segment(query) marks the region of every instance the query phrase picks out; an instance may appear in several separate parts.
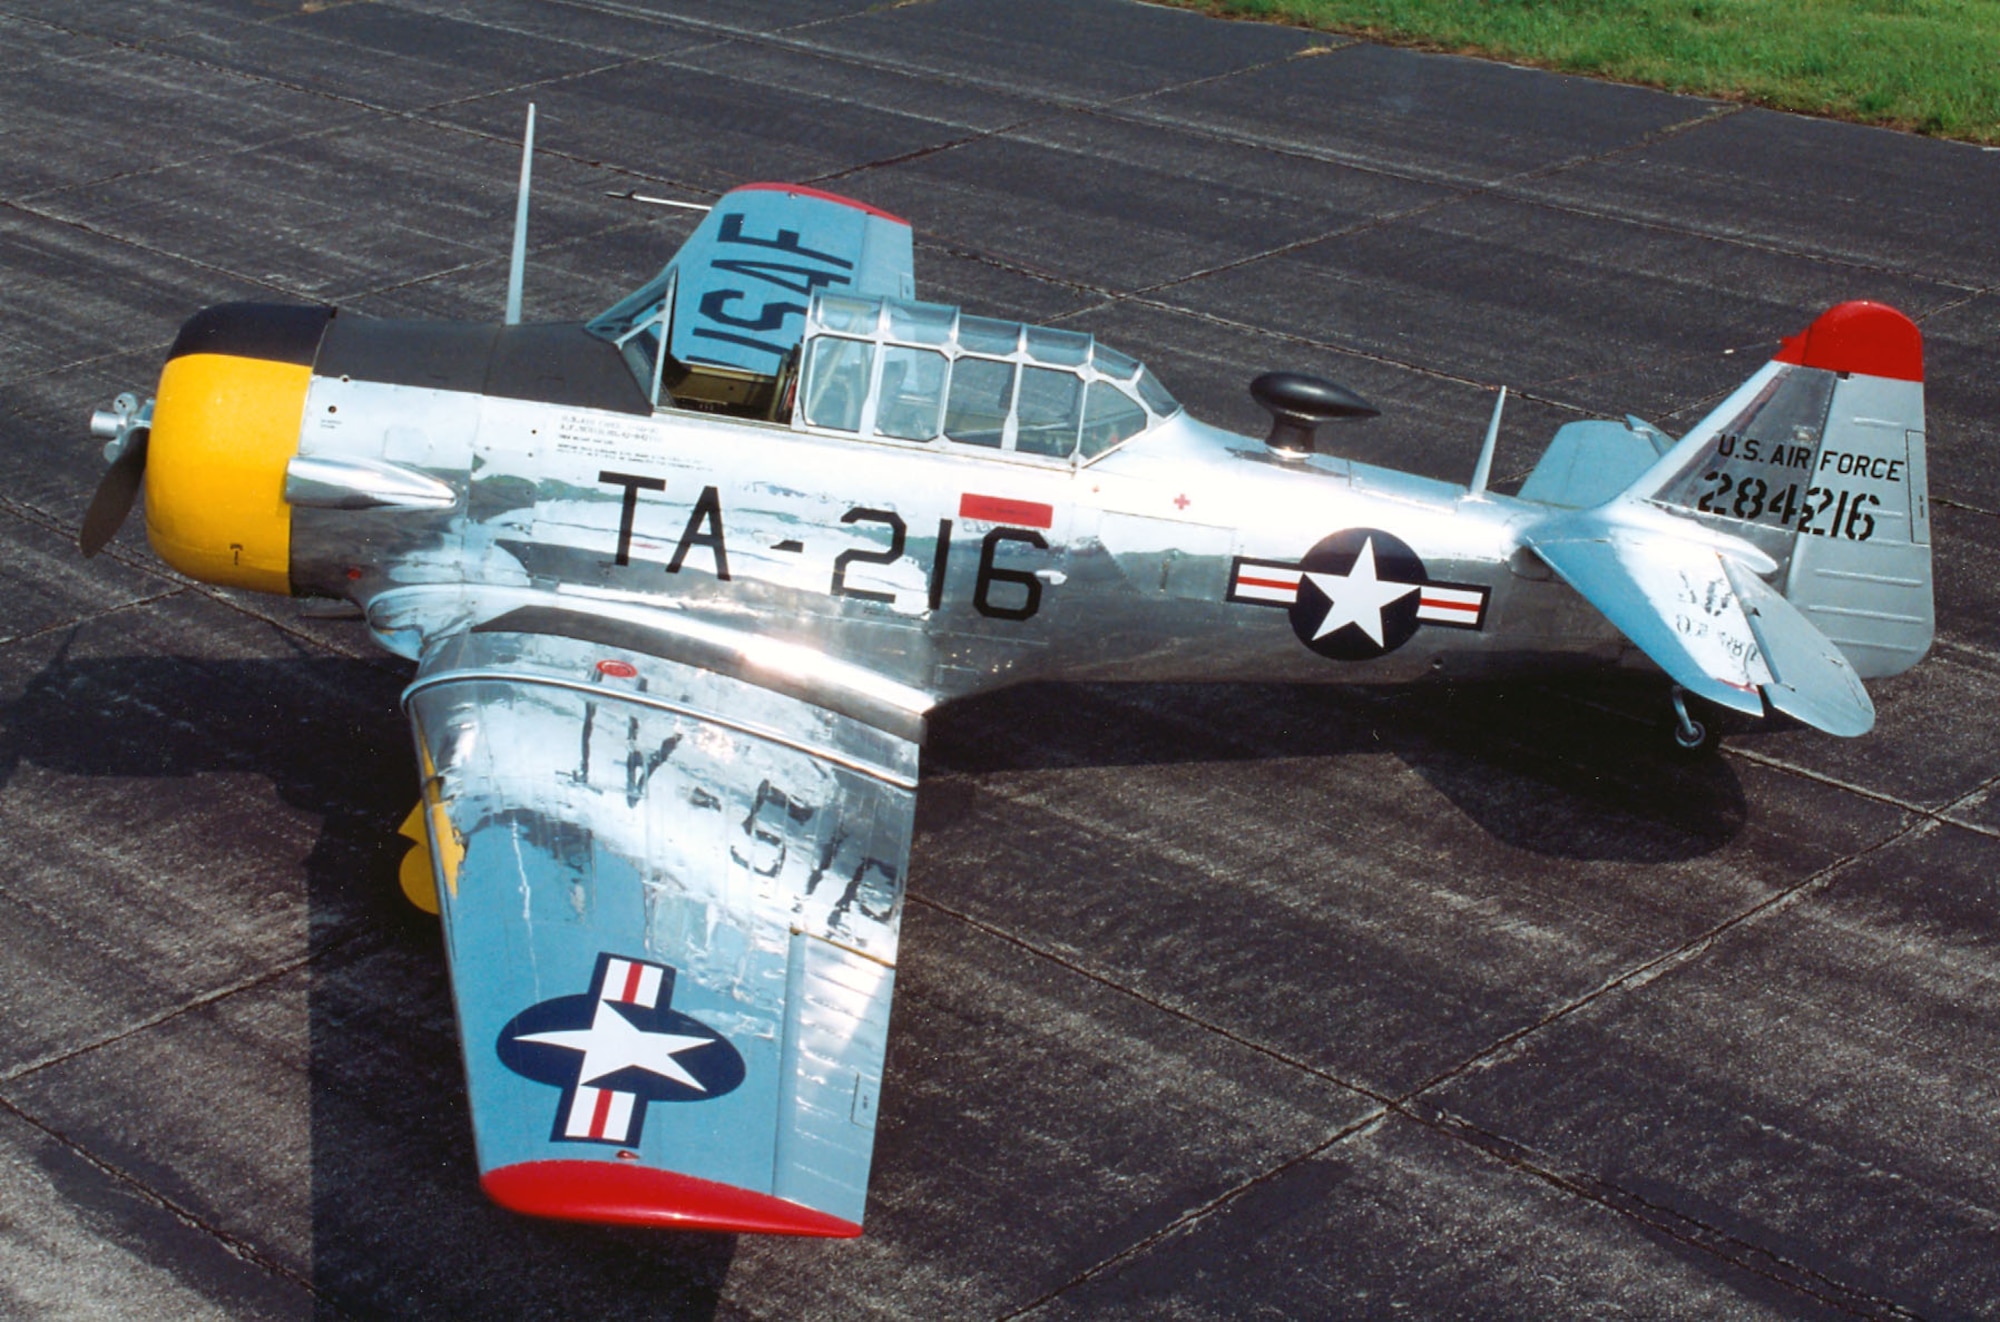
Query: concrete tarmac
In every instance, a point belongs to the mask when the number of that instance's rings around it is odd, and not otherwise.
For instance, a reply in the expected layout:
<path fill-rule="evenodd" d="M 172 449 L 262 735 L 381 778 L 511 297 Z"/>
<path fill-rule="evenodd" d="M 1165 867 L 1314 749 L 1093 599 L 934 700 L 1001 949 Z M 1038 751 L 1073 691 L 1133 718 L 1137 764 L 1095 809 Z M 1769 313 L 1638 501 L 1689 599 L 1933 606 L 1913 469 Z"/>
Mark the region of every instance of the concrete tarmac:
<path fill-rule="evenodd" d="M 2000 1313 L 2000 373 L 2000 153 L 1853 126 L 1111 0 L 779 0 L 399 0 L 355 4 L 233 0 L 0 0 L 0 1312 L 18 1317 L 1988 1316 Z M 1862 740 L 1741 724 L 1706 764 L 1670 758 L 1662 688 L 1630 681 L 1416 690 L 1035 686 L 945 710 L 928 747 L 867 1234 L 841 1243 L 630 1232 L 518 1219 L 479 1195 L 438 933 L 394 883 L 415 776 L 396 697 L 408 674 L 348 622 L 179 579 L 150 556 L 137 521 L 87 564 L 72 539 L 102 466 L 85 419 L 120 389 L 148 390 L 181 319 L 231 298 L 326 300 L 368 314 L 498 318 L 522 118 L 541 107 L 527 316 L 587 317 L 653 273 L 690 227 L 689 215 L 606 196 L 631 190 L 697 202 L 753 178 L 820 184 L 912 218 L 922 297 L 1092 331 L 1148 361 L 1200 417 L 1260 430 L 1246 382 L 1277 367 L 1340 379 L 1384 409 L 1335 438 L 1354 457 L 1463 480 L 1498 385 L 1515 389 L 1496 472 L 1518 482 L 1561 422 L 1633 412 L 1680 430 L 1832 302 L 1876 297 L 1915 315 L 1927 337 L 1939 638 L 1920 668 L 1874 686 L 1880 724 Z"/>

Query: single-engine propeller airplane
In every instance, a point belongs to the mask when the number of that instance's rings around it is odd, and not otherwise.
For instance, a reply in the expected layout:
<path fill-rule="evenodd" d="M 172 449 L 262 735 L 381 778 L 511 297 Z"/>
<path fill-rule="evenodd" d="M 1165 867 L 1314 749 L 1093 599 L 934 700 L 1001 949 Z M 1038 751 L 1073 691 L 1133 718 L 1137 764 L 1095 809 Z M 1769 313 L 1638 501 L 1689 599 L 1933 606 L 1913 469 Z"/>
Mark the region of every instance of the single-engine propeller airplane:
<path fill-rule="evenodd" d="M 1278 372 L 1250 383 L 1274 424 L 1261 440 L 1197 422 L 1141 363 L 1086 334 L 972 315 L 915 299 L 910 224 L 863 203 L 800 186 L 754 182 L 723 195 L 661 273 L 588 324 L 486 325 L 369 319 L 322 306 L 222 304 L 186 321 L 150 402 L 127 396 L 92 420 L 112 462 L 81 536 L 87 554 L 113 536 L 143 486 L 150 544 L 169 565 L 206 582 L 353 601 L 379 643 L 418 666 L 404 698 L 422 779 L 405 887 L 442 913 L 484 1190 L 505 1207 L 544 1216 L 723 1231 L 852 1236 L 863 1221 L 926 714 L 945 701 L 1032 679 L 1388 682 L 1632 664 L 1665 672 L 1683 745 L 1710 739 L 1683 696 L 1854 737 L 1875 720 L 1863 678 L 1901 673 L 1925 655 L 1933 633 L 1920 331 L 1892 308 L 1852 301 L 1822 314 L 1678 441 L 1637 418 L 1564 425 L 1516 496 L 1487 490 L 1499 411 L 1467 486 L 1384 470 L 1319 451 L 1316 428 L 1375 411 L 1341 386 Z"/>

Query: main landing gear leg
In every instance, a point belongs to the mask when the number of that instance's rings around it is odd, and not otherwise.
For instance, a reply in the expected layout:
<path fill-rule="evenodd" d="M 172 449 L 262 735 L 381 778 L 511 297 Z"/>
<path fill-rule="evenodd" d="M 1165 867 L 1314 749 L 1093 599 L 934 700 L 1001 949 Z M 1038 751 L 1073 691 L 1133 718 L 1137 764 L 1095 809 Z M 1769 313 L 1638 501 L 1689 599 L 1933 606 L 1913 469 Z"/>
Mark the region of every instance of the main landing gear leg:
<path fill-rule="evenodd" d="M 1691 715 L 1687 696 L 1682 686 L 1674 685 L 1671 691 L 1671 701 L 1676 722 L 1673 732 L 1673 739 L 1676 749 L 1684 755 L 1700 756 L 1712 753 L 1719 747 L 1720 732 L 1712 721 L 1705 723 Z"/>

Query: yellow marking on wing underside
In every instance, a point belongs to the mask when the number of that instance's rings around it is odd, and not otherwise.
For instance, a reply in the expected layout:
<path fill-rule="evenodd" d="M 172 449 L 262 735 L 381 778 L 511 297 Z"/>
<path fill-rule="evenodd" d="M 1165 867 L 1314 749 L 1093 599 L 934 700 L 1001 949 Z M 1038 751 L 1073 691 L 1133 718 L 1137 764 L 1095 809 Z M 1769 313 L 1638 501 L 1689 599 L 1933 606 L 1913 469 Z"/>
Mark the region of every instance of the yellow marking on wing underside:
<path fill-rule="evenodd" d="M 414 842 L 405 854 L 399 869 L 399 880 L 405 897 L 419 909 L 434 915 L 440 912 L 435 873 L 424 817 L 425 803 L 420 800 L 413 808 L 398 832 Z"/>

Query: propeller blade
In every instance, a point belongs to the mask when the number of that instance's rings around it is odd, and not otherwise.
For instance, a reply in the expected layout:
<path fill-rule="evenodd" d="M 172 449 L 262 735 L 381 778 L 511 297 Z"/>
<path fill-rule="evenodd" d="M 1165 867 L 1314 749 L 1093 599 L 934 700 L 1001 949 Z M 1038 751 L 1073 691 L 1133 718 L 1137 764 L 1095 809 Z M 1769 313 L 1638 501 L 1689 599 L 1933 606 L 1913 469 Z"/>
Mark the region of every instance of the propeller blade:
<path fill-rule="evenodd" d="M 116 461 L 110 466 L 95 493 L 84 518 L 78 544 L 84 557 L 94 556 L 115 535 L 129 514 L 138 495 L 144 473 L 149 433 L 140 429 L 132 434 Z"/>

